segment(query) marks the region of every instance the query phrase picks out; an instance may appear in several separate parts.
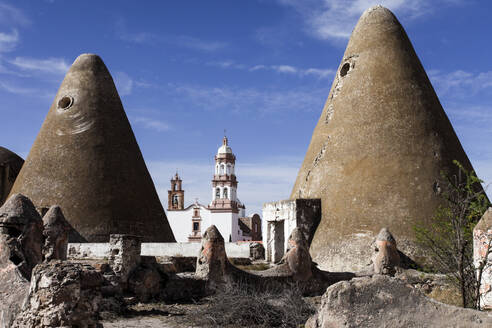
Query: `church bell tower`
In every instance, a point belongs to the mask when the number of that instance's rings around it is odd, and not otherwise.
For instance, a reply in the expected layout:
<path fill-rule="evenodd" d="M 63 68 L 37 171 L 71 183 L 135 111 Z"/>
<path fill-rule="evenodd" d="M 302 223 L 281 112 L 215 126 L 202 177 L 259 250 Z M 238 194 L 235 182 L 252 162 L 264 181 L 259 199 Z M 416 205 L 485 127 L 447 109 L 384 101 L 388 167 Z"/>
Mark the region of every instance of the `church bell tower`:
<path fill-rule="evenodd" d="M 183 210 L 184 208 L 184 190 L 182 190 L 182 181 L 177 172 L 176 173 L 174 177 L 174 178 L 170 180 L 171 184 L 171 190 L 168 190 L 168 211 L 179 210 Z"/>
<path fill-rule="evenodd" d="M 228 140 L 226 136 L 224 136 L 222 145 L 218 150 L 217 154 L 215 157 L 215 173 L 212 182 L 212 193 L 213 195 L 211 204 L 209 205 L 209 209 L 213 212 L 227 212 L 238 213 L 237 190 L 237 182 L 235 174 L 235 160 L 236 158 L 228 144 Z"/>

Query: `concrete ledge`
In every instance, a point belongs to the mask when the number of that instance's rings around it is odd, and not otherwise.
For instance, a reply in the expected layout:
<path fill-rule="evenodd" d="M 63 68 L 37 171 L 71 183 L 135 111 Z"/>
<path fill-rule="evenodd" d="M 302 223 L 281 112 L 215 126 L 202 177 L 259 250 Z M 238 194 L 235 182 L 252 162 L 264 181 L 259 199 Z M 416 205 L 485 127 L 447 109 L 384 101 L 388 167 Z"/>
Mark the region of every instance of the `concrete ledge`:
<path fill-rule="evenodd" d="M 199 253 L 201 245 L 200 243 L 141 243 L 141 256 L 163 256 L 186 257 L 196 257 Z M 95 258 L 104 258 L 109 256 L 109 243 L 68 243 L 68 258 L 72 259 Z M 249 242 L 243 243 L 225 243 L 226 252 L 228 257 L 235 258 L 249 258 L 250 255 Z"/>

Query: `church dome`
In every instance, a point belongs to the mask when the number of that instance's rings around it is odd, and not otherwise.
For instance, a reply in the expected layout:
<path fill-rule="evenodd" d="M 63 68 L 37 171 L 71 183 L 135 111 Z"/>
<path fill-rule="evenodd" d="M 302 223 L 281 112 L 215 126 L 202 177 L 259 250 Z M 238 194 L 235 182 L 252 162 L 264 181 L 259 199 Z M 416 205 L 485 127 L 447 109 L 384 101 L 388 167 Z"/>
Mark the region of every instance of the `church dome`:
<path fill-rule="evenodd" d="M 231 147 L 228 146 L 228 141 L 227 137 L 224 136 L 223 143 L 223 145 L 218 149 L 217 154 L 232 154 L 232 150 Z"/>

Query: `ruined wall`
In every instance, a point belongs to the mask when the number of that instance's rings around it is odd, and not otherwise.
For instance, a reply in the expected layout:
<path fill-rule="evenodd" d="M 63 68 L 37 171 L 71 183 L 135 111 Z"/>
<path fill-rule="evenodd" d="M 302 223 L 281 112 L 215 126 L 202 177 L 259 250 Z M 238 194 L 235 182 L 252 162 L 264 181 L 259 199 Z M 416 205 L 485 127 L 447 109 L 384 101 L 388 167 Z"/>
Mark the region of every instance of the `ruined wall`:
<path fill-rule="evenodd" d="M 200 249 L 200 243 L 141 243 L 141 256 L 155 256 L 160 257 L 171 256 L 196 257 Z M 110 247 L 109 243 L 68 243 L 68 257 L 73 259 L 90 258 L 108 258 L 110 251 Z M 226 243 L 225 245 L 227 253 L 230 257 L 237 258 L 248 258 L 250 254 L 249 243 Z"/>
<path fill-rule="evenodd" d="M 321 219 L 321 199 L 296 199 L 294 200 L 287 200 L 265 203 L 263 207 L 262 237 L 266 252 L 266 260 L 273 262 L 278 262 L 283 256 L 288 246 L 288 241 L 289 237 L 296 227 L 303 235 L 306 241 L 310 244 L 316 229 Z"/>

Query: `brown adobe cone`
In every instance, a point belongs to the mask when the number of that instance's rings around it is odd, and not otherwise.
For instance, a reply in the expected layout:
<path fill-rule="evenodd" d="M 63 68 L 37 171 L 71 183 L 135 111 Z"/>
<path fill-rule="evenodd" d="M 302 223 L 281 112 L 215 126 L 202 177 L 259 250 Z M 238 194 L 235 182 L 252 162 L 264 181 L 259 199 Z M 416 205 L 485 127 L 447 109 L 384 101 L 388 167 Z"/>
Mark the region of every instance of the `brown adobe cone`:
<path fill-rule="evenodd" d="M 91 54 L 83 54 L 77 58 L 65 77 L 21 171 L 12 189 L 11 194 L 20 192 L 29 197 L 38 208 L 46 209 L 55 204 L 61 206 L 68 223 L 78 232 L 70 234 L 70 241 L 107 242 L 110 234 L 130 234 L 142 236 L 144 241 L 165 242 L 175 242 L 174 237 L 124 110 L 110 73 L 99 56 Z"/>
<path fill-rule="evenodd" d="M 13 152 L 5 148 L 0 146 L 0 206 L 2 206 L 7 199 L 7 195 L 8 196 L 17 176 L 19 173 L 24 162 L 22 158 Z"/>
<path fill-rule="evenodd" d="M 290 198 L 322 198 L 322 218 L 311 245 L 312 258 L 325 269 L 358 271 L 367 265 L 371 255 L 369 245 L 382 226 L 391 230 L 399 242 L 399 249 L 419 263 L 421 251 L 415 241 L 413 226 L 423 219 L 430 219 L 442 201 L 437 193 L 441 170 L 455 172 L 457 167 L 451 162 L 456 159 L 468 169 L 472 167 L 403 28 L 393 14 L 385 7 L 377 6 L 369 9 L 362 15 L 352 34 L 322 113 L 315 130 Z"/>

